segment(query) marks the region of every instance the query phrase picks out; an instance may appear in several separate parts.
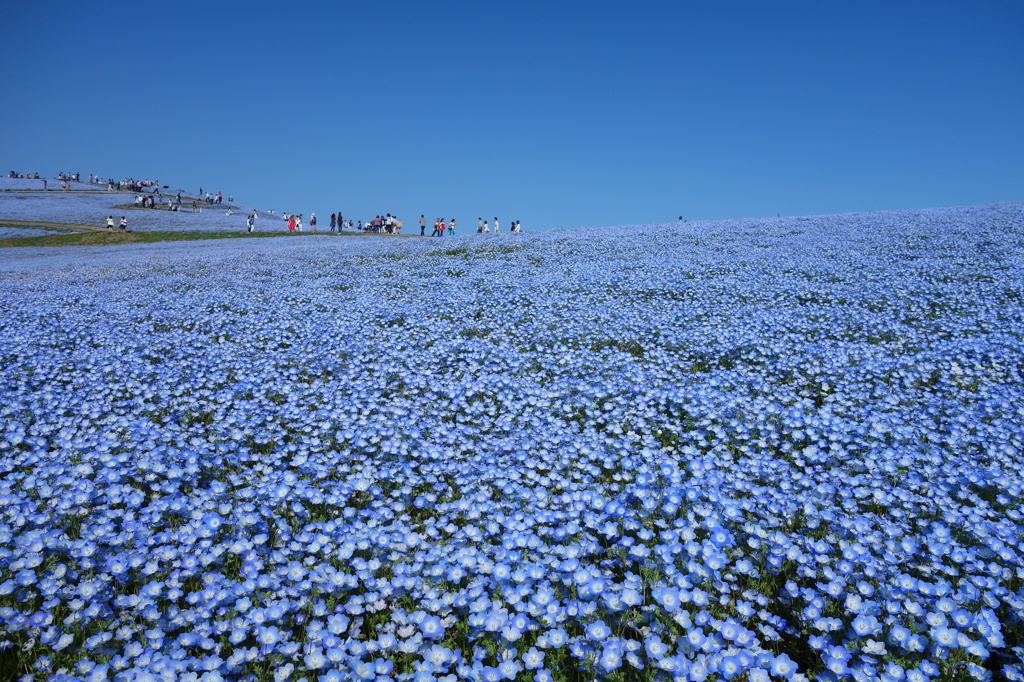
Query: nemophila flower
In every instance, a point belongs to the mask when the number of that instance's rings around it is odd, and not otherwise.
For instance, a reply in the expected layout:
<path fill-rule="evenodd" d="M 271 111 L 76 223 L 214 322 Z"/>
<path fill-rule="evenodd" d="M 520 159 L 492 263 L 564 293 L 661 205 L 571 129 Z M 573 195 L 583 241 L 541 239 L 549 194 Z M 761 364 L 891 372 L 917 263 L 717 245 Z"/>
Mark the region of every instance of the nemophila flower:
<path fill-rule="evenodd" d="M 604 672 L 610 672 L 617 669 L 622 666 L 622 662 L 624 650 L 621 642 L 617 640 L 608 640 L 603 645 L 597 659 L 597 667 Z"/>
<path fill-rule="evenodd" d="M 933 629 L 930 634 L 932 640 L 936 645 L 944 647 L 954 647 L 959 646 L 959 634 L 957 630 L 950 628 L 941 626 Z"/>
<path fill-rule="evenodd" d="M 486 616 L 483 623 L 483 628 L 489 632 L 497 632 L 504 628 L 507 622 L 507 614 L 496 611 L 491 611 Z"/>
<path fill-rule="evenodd" d="M 686 633 L 686 639 L 690 645 L 696 649 L 703 646 L 707 639 L 702 629 L 700 628 L 695 628 Z"/>
<path fill-rule="evenodd" d="M 611 632 L 610 628 L 601 620 L 590 623 L 585 629 L 587 638 L 593 641 L 601 641 L 608 637 Z"/>
<path fill-rule="evenodd" d="M 874 635 L 881 631 L 881 625 L 875 616 L 860 615 L 852 621 L 852 629 L 858 636 L 863 637 Z"/>
<path fill-rule="evenodd" d="M 652 597 L 669 613 L 673 612 L 679 608 L 680 602 L 679 589 L 671 587 L 662 586 L 654 588 L 651 592 Z"/>
<path fill-rule="evenodd" d="M 698 656 L 698 658 L 689 663 L 689 679 L 693 682 L 703 682 L 711 673 L 706 658 L 702 656 Z M 683 671 L 683 665 L 680 657 L 675 657 L 675 662 L 674 667 L 677 674 Z M 663 659 L 663 663 L 668 661 L 670 659 Z"/>
<path fill-rule="evenodd" d="M 756 667 L 747 670 L 747 676 L 750 682 L 769 682 L 770 678 L 768 671 L 763 668 Z"/>
<path fill-rule="evenodd" d="M 863 652 L 868 655 L 881 657 L 887 655 L 887 650 L 884 642 L 872 639 L 867 639 L 862 641 L 860 645 Z"/>
<path fill-rule="evenodd" d="M 426 639 L 437 640 L 444 638 L 444 628 L 439 617 L 435 616 L 428 616 L 423 619 L 419 625 L 420 631 Z"/>
<path fill-rule="evenodd" d="M 448 667 L 454 659 L 453 652 L 449 649 L 440 645 L 434 644 L 424 653 L 424 659 L 430 663 L 437 669 L 443 669 Z"/>
<path fill-rule="evenodd" d="M 797 665 L 784 653 L 776 656 L 772 662 L 770 670 L 771 674 L 776 677 L 780 677 L 791 680 L 797 671 Z"/>
<path fill-rule="evenodd" d="M 276 626 L 271 626 L 265 627 L 261 626 L 258 630 L 257 638 L 260 643 L 265 646 L 272 646 L 281 641 L 282 635 L 281 631 Z"/>
<path fill-rule="evenodd" d="M 906 669 L 905 676 L 908 682 L 926 682 L 931 678 L 918 668 L 907 670 Z"/>

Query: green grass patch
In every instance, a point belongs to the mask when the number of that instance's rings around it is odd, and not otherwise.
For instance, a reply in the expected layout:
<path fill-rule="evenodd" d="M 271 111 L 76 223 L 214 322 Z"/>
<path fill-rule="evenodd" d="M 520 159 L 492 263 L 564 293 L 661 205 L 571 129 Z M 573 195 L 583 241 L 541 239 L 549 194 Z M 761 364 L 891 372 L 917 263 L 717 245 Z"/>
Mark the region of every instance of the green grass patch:
<path fill-rule="evenodd" d="M 187 241 L 234 238 L 301 237 L 281 232 L 260 232 L 190 231 L 163 232 L 159 231 L 135 231 L 123 232 L 92 231 L 25 237 L 16 237 L 0 239 L 0 248 L 6 247 L 59 246 L 95 246 L 176 241 Z M 305 237 L 313 236 L 317 237 L 329 235 L 312 235 L 306 234 Z"/>

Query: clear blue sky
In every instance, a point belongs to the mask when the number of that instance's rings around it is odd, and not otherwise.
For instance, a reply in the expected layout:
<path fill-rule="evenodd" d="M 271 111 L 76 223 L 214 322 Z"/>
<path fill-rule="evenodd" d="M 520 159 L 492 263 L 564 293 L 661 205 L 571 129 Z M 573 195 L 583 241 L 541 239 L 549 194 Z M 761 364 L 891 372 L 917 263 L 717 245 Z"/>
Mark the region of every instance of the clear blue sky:
<path fill-rule="evenodd" d="M 104 3 L 60 1 L 10 3 L 4 8 L 0 36 L 5 52 L 0 119 L 0 169 L 56 174 L 60 170 L 154 179 L 193 191 L 199 186 L 263 208 L 326 216 L 337 209 L 356 220 L 391 211 L 407 221 L 453 215 L 468 229 L 479 217 L 521 220 L 526 228 L 590 226 L 691 219 L 827 213 L 1024 201 L 1024 2 L 846 2 L 802 1 L 772 2 L 235 2 Z"/>

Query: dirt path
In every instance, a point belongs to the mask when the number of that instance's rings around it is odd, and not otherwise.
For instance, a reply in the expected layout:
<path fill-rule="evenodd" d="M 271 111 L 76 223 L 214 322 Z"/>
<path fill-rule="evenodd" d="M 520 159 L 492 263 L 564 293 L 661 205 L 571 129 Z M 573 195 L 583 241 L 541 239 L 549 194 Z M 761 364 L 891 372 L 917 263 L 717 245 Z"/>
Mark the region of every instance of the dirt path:
<path fill-rule="evenodd" d="M 69 229 L 79 231 L 105 231 L 105 226 L 96 226 L 69 224 L 65 224 L 49 222 L 13 220 L 0 217 L 0 226 L 6 225 L 16 227 L 45 227 Z"/>

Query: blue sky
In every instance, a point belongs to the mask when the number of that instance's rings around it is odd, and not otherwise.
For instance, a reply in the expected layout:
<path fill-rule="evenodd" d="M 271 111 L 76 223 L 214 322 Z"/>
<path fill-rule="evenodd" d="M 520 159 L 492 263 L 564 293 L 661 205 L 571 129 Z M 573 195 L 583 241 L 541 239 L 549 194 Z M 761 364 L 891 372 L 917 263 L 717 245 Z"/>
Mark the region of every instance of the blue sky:
<path fill-rule="evenodd" d="M 327 2 L 17 3 L 6 6 L 0 33 L 6 52 L 0 126 L 0 169 L 53 175 L 62 170 L 156 179 L 177 188 L 219 190 L 257 208 L 325 216 L 337 210 L 356 220 L 391 211 L 406 220 L 455 216 L 467 229 L 479 217 L 521 220 L 525 228 L 574 227 L 701 219 L 965 205 L 1024 200 L 1024 2 L 518 2 L 442 2 Z"/>

